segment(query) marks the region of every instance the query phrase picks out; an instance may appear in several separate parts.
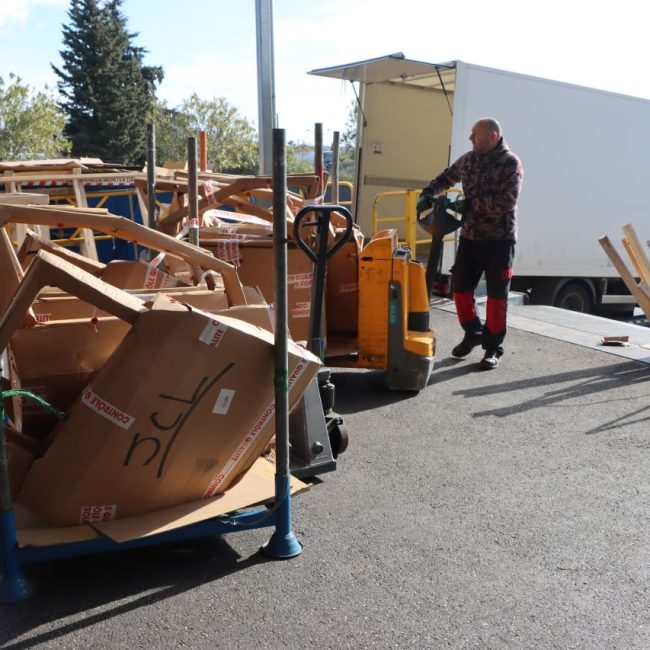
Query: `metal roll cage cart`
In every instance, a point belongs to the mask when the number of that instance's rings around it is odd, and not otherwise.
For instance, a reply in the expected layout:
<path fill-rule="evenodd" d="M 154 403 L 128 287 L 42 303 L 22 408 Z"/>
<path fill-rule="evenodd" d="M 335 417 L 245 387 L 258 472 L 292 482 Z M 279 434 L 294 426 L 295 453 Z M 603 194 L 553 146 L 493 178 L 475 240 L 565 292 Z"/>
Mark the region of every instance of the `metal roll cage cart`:
<path fill-rule="evenodd" d="M 0 420 L 0 557 L 2 572 L 0 583 L 0 602 L 7 603 L 23 600 L 30 595 L 30 587 L 21 570 L 22 566 L 37 562 L 195 539 L 209 536 L 273 526 L 275 530 L 261 551 L 270 558 L 285 559 L 294 557 L 302 553 L 302 545 L 296 538 L 292 530 L 288 431 L 288 339 L 287 292 L 286 158 L 285 129 L 273 129 L 273 211 L 276 218 L 274 222 L 275 306 L 275 337 L 274 342 L 275 376 L 276 467 L 275 476 L 275 502 L 271 510 L 264 507 L 227 516 L 222 516 L 188 525 L 178 529 L 124 542 L 104 538 L 39 547 L 18 547 L 16 524 L 11 496 L 6 439 L 6 423 L 3 416 Z"/>

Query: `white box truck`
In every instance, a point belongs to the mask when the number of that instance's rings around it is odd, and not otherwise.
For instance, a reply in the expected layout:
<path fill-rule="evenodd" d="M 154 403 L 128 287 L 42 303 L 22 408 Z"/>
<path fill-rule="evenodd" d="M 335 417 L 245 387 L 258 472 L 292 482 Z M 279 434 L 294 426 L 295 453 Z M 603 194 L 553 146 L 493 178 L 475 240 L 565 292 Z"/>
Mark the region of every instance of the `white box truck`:
<path fill-rule="evenodd" d="M 519 208 L 519 235 L 514 266 L 513 291 L 527 291 L 533 303 L 556 305 L 580 311 L 600 310 L 633 311 L 634 303 L 597 239 L 606 234 L 616 241 L 624 224 L 632 223 L 643 242 L 650 239 L 650 101 L 642 99 L 456 61 L 438 64 L 408 60 L 400 53 L 376 59 L 310 71 L 310 74 L 359 82 L 359 114 L 354 205 L 355 217 L 365 234 L 371 233 L 371 206 L 378 193 L 406 189 L 420 189 L 471 146 L 468 137 L 475 120 L 488 115 L 499 120 L 510 148 L 521 158 L 526 173 Z M 445 242 L 440 269 L 443 278 L 447 280 L 457 242 Z M 391 213 L 401 210 L 397 198 Z M 418 250 L 418 258 L 426 258 L 426 250 Z"/>

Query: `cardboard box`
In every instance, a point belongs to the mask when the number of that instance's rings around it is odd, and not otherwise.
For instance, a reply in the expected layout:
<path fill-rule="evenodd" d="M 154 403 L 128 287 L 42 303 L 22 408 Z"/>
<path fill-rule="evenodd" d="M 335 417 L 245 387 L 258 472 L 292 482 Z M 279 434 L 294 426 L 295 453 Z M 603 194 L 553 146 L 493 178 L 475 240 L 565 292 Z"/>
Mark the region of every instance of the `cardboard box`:
<path fill-rule="evenodd" d="M 108 263 L 100 277 L 104 282 L 121 289 L 140 289 L 171 288 L 186 285 L 186 283 L 166 273 L 158 268 L 155 263 L 146 264 L 139 261 L 114 260 Z"/>
<path fill-rule="evenodd" d="M 274 298 L 274 253 L 270 242 L 256 242 L 248 240 L 227 240 L 218 246 L 207 242 L 203 243 L 216 257 L 223 256 L 236 265 L 239 277 L 244 285 L 258 287 L 266 301 L 272 305 Z M 287 253 L 288 311 L 288 324 L 291 337 L 296 341 L 308 341 L 310 337 L 309 329 L 314 268 L 310 258 L 300 249 L 290 243 Z M 227 250 L 227 255 L 223 252 Z"/>
<path fill-rule="evenodd" d="M 363 246 L 363 236 L 358 228 L 355 228 L 350 240 L 338 251 L 332 256 L 328 262 L 326 286 L 326 301 L 327 329 L 328 335 L 339 335 L 356 336 L 358 329 L 359 288 L 359 260 Z"/>
<path fill-rule="evenodd" d="M 11 338 L 10 348 L 14 356 L 15 370 L 21 388 L 31 391 L 64 412 L 69 408 L 103 365 L 129 330 L 129 324 L 115 317 L 97 318 L 93 323 L 90 318 L 74 320 L 52 321 L 27 329 L 18 329 Z M 57 418 L 33 400 L 22 399 L 21 404 L 21 432 L 39 439 L 47 436 L 58 422 Z"/>
<path fill-rule="evenodd" d="M 186 311 L 152 310 L 143 314 L 69 412 L 67 421 L 57 425 L 52 443 L 43 458 L 35 461 L 25 480 L 18 501 L 55 524 L 85 523 L 132 516 L 220 493 L 250 467 L 274 433 L 273 340 L 269 333 L 234 319 Z M 289 351 L 289 400 L 293 407 L 318 368 L 317 359 L 295 344 Z"/>
<path fill-rule="evenodd" d="M 274 434 L 274 397 L 273 334 L 237 319 L 205 313 L 163 299 L 159 308 L 149 309 L 137 298 L 112 287 L 60 259 L 41 251 L 25 275 L 12 306 L 0 321 L 0 348 L 4 347 L 21 322 L 19 316 L 43 285 L 55 285 L 118 316 L 133 325 L 68 412 L 68 419 L 55 427 L 47 452 L 33 463 L 16 500 L 52 524 L 69 525 L 129 517 L 220 494 L 248 470 Z M 319 360 L 295 344 L 289 344 L 289 407 L 297 403 L 320 365 Z"/>
<path fill-rule="evenodd" d="M 162 533 L 238 510 L 273 500 L 275 494 L 274 483 L 274 464 L 265 458 L 258 458 L 242 479 L 230 488 L 217 496 L 171 507 L 139 516 L 98 523 L 57 527 L 48 524 L 19 504 L 14 504 L 14 509 L 17 527 L 17 539 L 19 547 L 36 546 L 46 546 L 97 539 L 103 536 L 107 537 L 118 543 Z M 310 487 L 292 476 L 289 483 L 292 496 Z"/>

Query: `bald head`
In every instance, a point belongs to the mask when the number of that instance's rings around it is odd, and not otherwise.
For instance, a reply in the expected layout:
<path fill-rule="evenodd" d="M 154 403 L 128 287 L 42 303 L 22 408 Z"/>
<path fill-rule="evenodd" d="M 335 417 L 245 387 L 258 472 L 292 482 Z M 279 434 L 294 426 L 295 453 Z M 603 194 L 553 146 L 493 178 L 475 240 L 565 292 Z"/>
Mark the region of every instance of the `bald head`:
<path fill-rule="evenodd" d="M 498 143 L 502 133 L 501 127 L 499 123 L 496 119 L 489 117 L 484 117 L 477 121 L 472 128 L 470 140 L 472 142 L 474 151 L 478 153 L 486 153 L 492 150 Z"/>

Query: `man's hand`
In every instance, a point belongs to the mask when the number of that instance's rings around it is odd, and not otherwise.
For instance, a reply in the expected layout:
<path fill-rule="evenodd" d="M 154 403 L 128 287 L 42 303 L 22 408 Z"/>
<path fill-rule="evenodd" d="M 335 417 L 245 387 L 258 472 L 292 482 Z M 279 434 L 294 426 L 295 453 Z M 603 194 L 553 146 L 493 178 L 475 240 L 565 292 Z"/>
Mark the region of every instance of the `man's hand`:
<path fill-rule="evenodd" d="M 429 189 L 425 188 L 422 191 L 417 201 L 417 211 L 421 213 L 429 209 L 433 206 L 434 201 L 433 197 L 433 193 Z"/>

